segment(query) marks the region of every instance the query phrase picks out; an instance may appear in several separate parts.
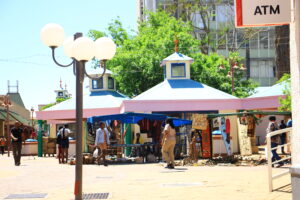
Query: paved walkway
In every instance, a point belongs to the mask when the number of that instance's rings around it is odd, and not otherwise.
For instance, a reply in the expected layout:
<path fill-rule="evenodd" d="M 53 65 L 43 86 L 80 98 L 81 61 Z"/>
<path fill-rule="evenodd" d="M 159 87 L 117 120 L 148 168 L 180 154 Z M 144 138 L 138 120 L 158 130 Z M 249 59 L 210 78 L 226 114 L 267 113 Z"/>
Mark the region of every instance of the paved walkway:
<path fill-rule="evenodd" d="M 164 169 L 161 164 L 131 164 L 129 165 L 121 164 L 119 165 L 111 165 L 107 167 L 95 165 L 83 165 L 83 191 L 86 193 L 110 193 L 110 199 L 117 200 L 154 200 L 158 199 L 171 200 L 181 200 L 185 199 L 192 200 L 268 200 L 291 200 L 291 194 L 290 177 L 286 176 L 275 181 L 275 187 L 286 186 L 275 192 L 268 193 L 267 166 L 249 167 L 227 167 L 223 166 L 205 167 L 196 166 L 182 167 L 178 167 L 174 170 Z M 3 199 L 10 194 L 35 193 L 47 193 L 46 199 L 67 200 L 74 199 L 73 194 L 75 167 L 68 165 L 59 165 L 55 158 L 22 157 L 22 162 L 21 166 L 17 167 L 13 165 L 13 158 L 5 156 L 0 156 L 0 199 Z M 276 172 L 284 169 L 275 169 Z"/>

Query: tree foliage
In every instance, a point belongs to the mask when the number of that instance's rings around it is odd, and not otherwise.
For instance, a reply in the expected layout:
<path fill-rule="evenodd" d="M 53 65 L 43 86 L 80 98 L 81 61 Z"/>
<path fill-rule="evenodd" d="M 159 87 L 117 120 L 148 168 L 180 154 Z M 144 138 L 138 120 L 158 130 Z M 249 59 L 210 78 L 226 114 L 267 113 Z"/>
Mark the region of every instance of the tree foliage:
<path fill-rule="evenodd" d="M 254 82 L 250 79 L 245 79 L 245 73 L 243 63 L 242 65 L 243 58 L 241 58 L 237 52 L 231 52 L 229 58 L 225 58 L 215 53 L 208 55 L 200 53 L 194 54 L 192 57 L 194 58 L 194 62 L 191 67 L 192 79 L 196 80 L 200 82 L 228 93 L 241 98 L 246 97 L 250 94 L 254 92 L 255 87 L 257 87 L 257 83 Z M 232 90 L 232 77 L 234 80 L 234 93 Z M 233 70 L 234 78 L 230 75 Z M 235 66 L 235 70 L 230 68 Z"/>
<path fill-rule="evenodd" d="M 281 83 L 286 82 L 286 84 L 283 90 L 283 94 L 287 96 L 283 98 L 282 99 L 280 96 L 279 101 L 281 105 L 279 108 L 280 111 L 290 111 L 292 110 L 291 105 L 291 92 L 290 94 L 291 89 L 291 85 L 290 74 L 284 74 L 281 78 L 277 83 Z"/>
<path fill-rule="evenodd" d="M 216 54 L 207 55 L 200 53 L 199 45 L 201 41 L 197 40 L 192 34 L 193 28 L 191 23 L 176 18 L 165 12 L 157 12 L 155 13 L 149 13 L 146 21 L 139 23 L 137 35 L 133 36 L 129 36 L 125 29 L 123 29 L 120 21 L 116 20 L 109 25 L 108 33 L 118 45 L 117 52 L 113 59 L 107 62 L 108 68 L 113 71 L 118 84 L 117 89 L 121 92 L 131 97 L 139 94 L 145 91 L 163 81 L 163 68 L 159 65 L 163 59 L 174 53 L 174 39 L 178 39 L 179 43 L 179 52 L 195 59 L 191 68 L 191 72 L 192 79 L 196 80 L 215 88 L 226 92 L 231 93 L 231 79 L 227 77 L 228 72 L 230 68 L 228 63 L 233 59 L 241 68 L 241 59 L 236 53 L 232 54 L 230 58 L 225 58 Z M 235 95 L 239 97 L 245 97 L 252 91 L 256 85 L 252 81 L 243 79 L 243 70 L 235 70 Z M 89 33 L 95 39 L 101 34 L 94 30 Z M 220 65 L 224 65 L 226 69 L 220 70 L 219 68 Z"/>

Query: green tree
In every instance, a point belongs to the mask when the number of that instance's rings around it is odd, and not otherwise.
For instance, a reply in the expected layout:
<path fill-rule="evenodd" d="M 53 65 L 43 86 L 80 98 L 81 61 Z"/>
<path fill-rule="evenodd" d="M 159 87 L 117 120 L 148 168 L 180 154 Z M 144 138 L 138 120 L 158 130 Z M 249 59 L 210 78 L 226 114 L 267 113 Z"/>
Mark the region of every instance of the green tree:
<path fill-rule="evenodd" d="M 279 101 L 281 105 L 279 108 L 280 111 L 291 111 L 291 92 L 290 94 L 291 89 L 291 85 L 290 74 L 283 74 L 283 75 L 279 81 L 276 82 L 279 83 L 286 83 L 284 88 L 283 90 L 283 94 L 287 96 L 285 97 L 281 98 L 280 96 Z"/>
<path fill-rule="evenodd" d="M 257 87 L 257 83 L 254 82 L 250 79 L 245 79 L 244 71 L 244 67 L 242 63 L 243 60 L 236 51 L 235 53 L 230 53 L 229 59 L 215 53 L 208 55 L 200 53 L 194 54 L 192 57 L 194 58 L 194 62 L 191 66 L 191 71 L 192 79 L 206 84 L 210 86 L 228 93 L 232 95 L 232 77 L 231 72 L 230 65 L 235 65 L 234 74 L 234 90 L 233 95 L 241 98 L 246 97 L 253 93 L 255 88 Z"/>
<path fill-rule="evenodd" d="M 110 24 L 107 35 L 111 35 L 118 45 L 117 52 L 113 59 L 107 62 L 108 68 L 114 72 L 118 85 L 118 90 L 123 93 L 131 97 L 139 94 L 147 90 L 157 84 L 163 81 L 163 69 L 160 65 L 161 60 L 174 53 L 174 40 L 176 37 L 179 41 L 179 52 L 194 58 L 194 62 L 191 69 L 192 71 L 191 75 L 194 80 L 198 81 L 231 94 L 231 79 L 227 77 L 228 71 L 230 67 L 228 62 L 234 58 L 236 63 L 241 67 L 241 63 L 242 59 L 235 52 L 227 59 L 216 54 L 207 55 L 200 53 L 199 44 L 199 40 L 193 37 L 192 32 L 193 28 L 191 24 L 171 16 L 165 12 L 157 12 L 155 13 L 149 13 L 147 20 L 139 23 L 137 35 L 133 36 L 128 36 L 127 32 L 121 28 L 122 24 L 117 20 Z M 242 70 L 235 70 L 235 95 L 239 97 L 245 97 L 252 91 L 256 85 L 250 80 L 246 80 L 242 78 L 244 73 Z M 93 31 L 93 38 L 96 39 L 97 32 Z M 222 65 L 226 67 L 222 70 L 218 69 Z M 124 31 L 118 32 L 119 28 Z"/>
<path fill-rule="evenodd" d="M 136 36 L 128 37 L 124 31 L 120 33 L 116 30 L 121 29 L 121 23 L 117 20 L 112 24 L 109 25 L 109 33 L 119 46 L 116 54 L 112 60 L 108 61 L 107 65 L 109 69 L 113 71 L 118 84 L 118 90 L 127 95 L 134 96 L 139 94 L 152 87 L 162 81 L 163 81 L 163 68 L 160 66 L 160 62 L 166 57 L 174 52 L 174 38 L 177 37 L 179 41 L 179 48 L 181 52 L 188 55 L 197 50 L 198 42 L 190 33 L 191 29 L 190 24 L 186 23 L 181 20 L 177 20 L 165 12 L 160 12 L 156 13 L 150 13 L 147 21 L 139 23 L 138 32 Z"/>

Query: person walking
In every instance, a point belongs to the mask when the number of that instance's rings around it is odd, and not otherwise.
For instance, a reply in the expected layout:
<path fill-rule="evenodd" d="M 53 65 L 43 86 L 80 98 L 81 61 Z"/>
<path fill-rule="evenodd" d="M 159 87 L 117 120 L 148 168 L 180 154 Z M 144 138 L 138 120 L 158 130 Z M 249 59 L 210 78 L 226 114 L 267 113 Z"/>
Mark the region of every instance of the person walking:
<path fill-rule="evenodd" d="M 6 143 L 6 138 L 4 136 L 0 136 L 0 149 L 3 156 L 4 154 Z"/>
<path fill-rule="evenodd" d="M 95 145 L 97 149 L 98 147 L 98 154 L 97 161 L 98 165 L 100 165 L 100 161 L 102 157 L 103 165 L 106 166 L 107 166 L 107 162 L 105 157 L 106 157 L 108 145 L 110 145 L 109 136 L 109 132 L 106 127 L 105 129 L 105 124 L 104 122 L 100 122 L 100 127 L 101 128 L 97 129 L 96 134 Z"/>
<path fill-rule="evenodd" d="M 278 125 L 276 121 L 276 117 L 274 116 L 270 116 L 269 118 L 269 122 L 268 126 L 266 130 L 267 133 L 273 132 L 277 130 L 278 130 Z M 279 139 L 277 135 L 276 136 L 272 136 L 271 139 L 271 148 L 274 148 L 278 146 Z M 278 149 L 274 149 L 270 152 L 272 152 L 272 162 L 274 162 L 278 160 L 281 160 L 281 157 L 278 155 L 277 150 Z M 281 162 L 277 163 L 279 164 L 278 167 L 282 166 L 284 164 Z"/>
<path fill-rule="evenodd" d="M 58 156 L 59 164 L 63 163 L 62 162 L 62 158 L 63 154 L 62 156 L 63 153 L 61 143 L 62 139 L 61 130 L 63 128 L 61 125 L 58 129 L 56 140 L 56 144 L 58 145 Z"/>
<path fill-rule="evenodd" d="M 189 147 L 190 147 L 189 152 L 190 150 L 189 154 L 191 155 L 189 155 L 191 159 L 192 162 L 197 162 L 198 160 L 198 154 L 196 146 L 197 141 L 196 130 L 192 130 L 191 135 L 191 141 Z"/>
<path fill-rule="evenodd" d="M 68 155 L 69 141 L 69 134 L 72 132 L 68 129 L 68 125 L 65 125 L 64 128 L 63 128 L 59 130 L 61 137 L 60 143 L 62 151 L 61 156 L 61 162 L 63 163 L 67 163 L 68 159 Z"/>
<path fill-rule="evenodd" d="M 163 131 L 162 148 L 162 153 L 163 157 L 167 164 L 166 168 L 173 169 L 174 169 L 175 164 L 174 159 L 174 149 L 176 142 L 176 133 L 174 124 L 172 119 L 168 118 L 166 121 L 166 123 L 165 127 Z"/>
<path fill-rule="evenodd" d="M 280 144 L 282 145 L 286 143 L 286 134 L 287 136 L 286 132 L 285 132 L 281 134 L 280 137 L 281 143 Z M 288 127 L 287 126 L 284 121 L 285 120 L 281 120 L 281 122 L 279 126 L 280 129 L 284 129 Z M 282 146 L 281 149 L 282 154 L 286 154 L 284 150 L 284 146 Z"/>
<path fill-rule="evenodd" d="M 21 157 L 22 143 L 22 139 L 23 129 L 21 128 L 21 124 L 20 122 L 16 122 L 14 127 L 11 129 L 12 147 L 13 152 L 14 160 L 16 166 L 20 166 L 21 162 Z"/>

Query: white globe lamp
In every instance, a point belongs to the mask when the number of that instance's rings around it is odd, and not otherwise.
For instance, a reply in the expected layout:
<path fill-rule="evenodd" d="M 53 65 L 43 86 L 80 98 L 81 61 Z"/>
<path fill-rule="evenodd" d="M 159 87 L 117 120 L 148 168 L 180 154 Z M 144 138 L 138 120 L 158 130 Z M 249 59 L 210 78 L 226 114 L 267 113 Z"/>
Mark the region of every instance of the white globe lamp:
<path fill-rule="evenodd" d="M 96 47 L 95 57 L 100 60 L 108 60 L 112 58 L 115 55 L 116 51 L 116 46 L 115 44 L 110 38 L 106 37 L 101 37 L 95 41 L 95 49 Z"/>
<path fill-rule="evenodd" d="M 72 57 L 73 57 L 78 61 L 88 61 L 92 59 L 95 55 L 95 46 L 94 41 L 89 38 L 85 37 L 81 37 L 77 39 L 76 39 L 73 44 L 72 47 Z"/>
<path fill-rule="evenodd" d="M 64 38 L 65 36 L 63 27 L 57 24 L 53 23 L 49 23 L 43 27 L 40 33 L 41 40 L 42 40 L 44 44 L 50 47 L 58 47 L 62 45 L 64 41 Z"/>

